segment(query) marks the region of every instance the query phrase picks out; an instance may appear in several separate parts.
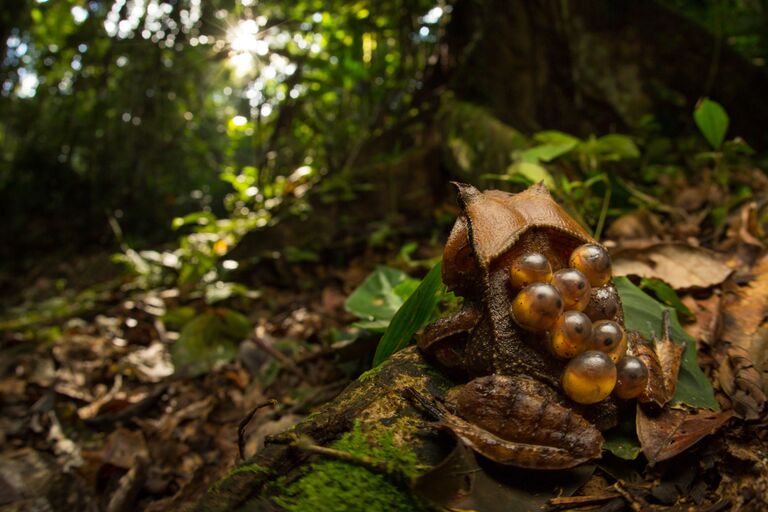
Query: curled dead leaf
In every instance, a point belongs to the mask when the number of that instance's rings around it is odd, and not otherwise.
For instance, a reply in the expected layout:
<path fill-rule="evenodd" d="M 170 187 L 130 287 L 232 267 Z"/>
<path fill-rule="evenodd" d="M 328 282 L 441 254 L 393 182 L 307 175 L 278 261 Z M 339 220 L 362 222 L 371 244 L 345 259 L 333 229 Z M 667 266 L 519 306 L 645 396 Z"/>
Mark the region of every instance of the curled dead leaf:
<path fill-rule="evenodd" d="M 629 353 L 640 359 L 649 370 L 649 378 L 645 389 L 637 399 L 643 403 L 652 403 L 661 408 L 672 399 L 675 393 L 682 357 L 686 347 L 685 343 L 679 344 L 672 341 L 670 331 L 671 327 L 669 311 L 665 311 L 662 318 L 662 339 L 656 339 L 651 343 L 645 340 L 636 332 L 629 332 L 627 337 Z"/>
<path fill-rule="evenodd" d="M 613 258 L 614 275 L 636 275 L 642 277 L 660 279 L 676 289 L 697 288 L 706 288 L 720 284 L 731 274 L 731 269 L 722 262 L 720 257 L 715 252 L 702 248 L 680 243 L 661 243 L 642 249 L 627 249 L 617 252 Z"/>
<path fill-rule="evenodd" d="M 646 208 L 638 208 L 638 209 L 623 215 L 618 218 L 611 224 L 606 233 L 610 239 L 621 240 L 622 247 L 626 247 L 626 243 L 629 241 L 635 242 L 630 245 L 638 247 L 637 243 L 653 243 L 658 241 L 657 235 L 663 232 L 664 228 L 658 216 Z"/>
<path fill-rule="evenodd" d="M 664 460 L 671 458 L 689 448 L 706 436 L 714 432 L 733 416 L 733 411 L 712 411 L 704 409 L 699 409 L 694 411 L 666 408 L 657 414 L 651 415 L 638 405 L 636 420 L 637 433 L 643 452 L 651 465 Z"/>
<path fill-rule="evenodd" d="M 722 311 L 722 329 L 721 340 L 735 347 L 740 347 L 748 353 L 757 372 L 763 376 L 762 385 L 764 390 L 768 385 L 768 321 L 768 256 L 766 252 L 751 269 L 751 274 L 755 277 L 746 284 L 741 285 L 733 280 L 726 281 L 724 288 Z"/>
<path fill-rule="evenodd" d="M 717 363 L 716 375 L 721 388 L 731 400 L 734 412 L 737 416 L 749 420 L 755 420 L 760 418 L 765 408 L 766 397 L 762 384 L 762 377 L 753 364 L 749 353 L 743 348 L 726 344 L 721 344 L 713 355 Z"/>

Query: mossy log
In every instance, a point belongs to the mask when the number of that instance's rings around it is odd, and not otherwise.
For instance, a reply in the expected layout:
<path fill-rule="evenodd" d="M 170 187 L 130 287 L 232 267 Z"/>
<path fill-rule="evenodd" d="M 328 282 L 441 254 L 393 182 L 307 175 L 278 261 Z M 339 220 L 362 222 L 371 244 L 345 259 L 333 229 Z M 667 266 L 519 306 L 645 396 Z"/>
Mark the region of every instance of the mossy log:
<path fill-rule="evenodd" d="M 419 510 L 423 504 L 406 485 L 401 485 L 392 475 L 411 477 L 445 457 L 448 449 L 436 442 L 435 436 L 424 436 L 424 418 L 402 394 L 407 386 L 427 396 L 442 396 L 452 386 L 451 382 L 427 363 L 415 347 L 400 352 L 378 367 L 364 374 L 334 400 L 287 432 L 275 438 L 253 457 L 234 469 L 212 487 L 195 509 L 199 512 L 242 510 L 271 510 L 277 505 L 288 510 L 339 510 Z M 323 457 L 289 443 L 281 443 L 280 438 L 292 439 L 311 438 L 316 446 L 331 446 L 339 450 L 386 464 L 388 470 L 378 472 L 362 465 Z"/>

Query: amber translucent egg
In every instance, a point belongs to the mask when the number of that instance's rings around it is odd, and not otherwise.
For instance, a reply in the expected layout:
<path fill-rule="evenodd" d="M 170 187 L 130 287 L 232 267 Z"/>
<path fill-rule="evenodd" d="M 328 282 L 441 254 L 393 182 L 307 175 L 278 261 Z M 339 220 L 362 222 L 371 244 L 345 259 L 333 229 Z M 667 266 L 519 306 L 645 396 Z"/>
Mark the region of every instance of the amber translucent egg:
<path fill-rule="evenodd" d="M 591 286 L 584 274 L 575 269 L 562 269 L 557 271 L 553 274 L 551 283 L 560 293 L 563 298 L 566 310 L 572 310 L 583 311 L 586 307 L 590 299 Z"/>
<path fill-rule="evenodd" d="M 601 320 L 593 324 L 593 336 L 590 345 L 590 350 L 598 350 L 605 353 L 611 353 L 621 346 L 625 336 L 624 331 L 618 323 L 610 320 Z"/>
<path fill-rule="evenodd" d="M 616 367 L 607 355 L 598 351 L 588 351 L 580 354 L 571 360 L 565 368 L 562 379 L 563 388 L 567 396 L 579 404 L 593 404 L 601 401 L 608 397 L 616 385 L 617 373 Z"/>
<path fill-rule="evenodd" d="M 552 330 L 550 338 L 550 349 L 556 356 L 569 359 L 574 357 L 587 349 L 588 343 L 592 336 L 593 329 L 591 320 L 585 315 L 578 311 L 565 311 L 562 316 L 558 319 Z"/>
<path fill-rule="evenodd" d="M 564 304 L 559 292 L 551 284 L 541 283 L 534 283 L 527 286 L 516 295 L 511 308 L 511 314 L 515 322 L 523 328 L 532 331 L 542 331 L 550 329 L 556 322 L 562 313 Z"/>
<path fill-rule="evenodd" d="M 540 282 L 549 283 L 552 277 L 552 267 L 547 258 L 542 253 L 528 253 L 516 259 L 510 268 L 510 281 L 513 287 L 519 289 L 536 282 Z"/>
<path fill-rule="evenodd" d="M 619 311 L 620 305 L 620 301 L 616 289 L 612 286 L 604 286 L 596 288 L 592 288 L 588 303 L 583 311 L 593 322 L 606 319 L 614 319 Z"/>
<path fill-rule="evenodd" d="M 648 367 L 639 359 L 632 356 L 624 356 L 616 363 L 617 381 L 614 392 L 620 399 L 630 399 L 635 398 L 641 394 L 647 385 L 649 374 Z"/>
<path fill-rule="evenodd" d="M 576 248 L 571 255 L 569 261 L 570 266 L 582 272 L 587 278 L 593 287 L 598 287 L 606 284 L 610 281 L 612 271 L 610 257 L 606 249 L 599 245 L 595 244 L 585 244 Z"/>

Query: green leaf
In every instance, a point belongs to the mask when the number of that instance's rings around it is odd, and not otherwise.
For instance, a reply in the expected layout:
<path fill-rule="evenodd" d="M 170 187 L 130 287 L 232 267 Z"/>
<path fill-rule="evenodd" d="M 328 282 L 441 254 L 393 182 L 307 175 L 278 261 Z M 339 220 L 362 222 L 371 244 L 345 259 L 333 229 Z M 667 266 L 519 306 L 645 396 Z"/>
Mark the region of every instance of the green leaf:
<path fill-rule="evenodd" d="M 665 304 L 672 307 L 680 314 L 687 318 L 692 319 L 694 316 L 688 307 L 683 304 L 674 289 L 667 284 L 665 282 L 655 278 L 642 278 L 639 283 L 641 289 L 647 289 L 652 291 L 656 296 L 660 300 Z"/>
<path fill-rule="evenodd" d="M 639 157 L 640 153 L 633 140 L 629 136 L 618 134 L 610 134 L 600 137 L 594 141 L 594 151 L 598 154 L 605 160 L 619 160 Z"/>
<path fill-rule="evenodd" d="M 609 451 L 618 457 L 627 460 L 634 460 L 642 451 L 636 432 L 635 417 L 635 411 L 633 407 L 631 410 L 621 416 L 619 423 L 617 426 L 603 433 L 605 441 L 603 448 Z"/>
<path fill-rule="evenodd" d="M 557 143 L 547 143 L 524 150 L 521 154 L 521 159 L 526 162 L 536 163 L 540 161 L 545 162 L 549 162 L 569 152 L 577 146 L 577 141 L 569 141 L 571 142 Z"/>
<path fill-rule="evenodd" d="M 722 106 L 718 103 L 707 98 L 703 98 L 698 104 L 693 114 L 695 122 L 697 126 L 708 142 L 713 149 L 718 150 L 722 146 L 729 124 L 729 118 Z"/>
<path fill-rule="evenodd" d="M 507 170 L 508 175 L 519 175 L 524 177 L 532 183 L 536 183 L 543 181 L 546 186 L 551 189 L 555 188 L 555 182 L 552 176 L 545 168 L 538 164 L 523 161 L 512 164 Z"/>
<path fill-rule="evenodd" d="M 180 328 L 195 317 L 196 313 L 196 309 L 191 306 L 181 306 L 168 310 L 160 319 L 171 328 Z"/>
<path fill-rule="evenodd" d="M 696 351 L 696 341 L 681 328 L 675 310 L 662 305 L 641 290 L 625 277 L 616 277 L 614 281 L 623 305 L 625 316 L 626 329 L 639 331 L 644 338 L 649 339 L 661 337 L 662 315 L 665 310 L 670 310 L 672 340 L 678 343 L 686 342 L 687 346 L 683 355 L 675 394 L 672 400 L 672 404 L 685 404 L 693 407 L 719 409 L 718 404 L 714 396 L 713 389 L 711 383 L 698 366 Z"/>
<path fill-rule="evenodd" d="M 188 322 L 183 328 L 177 341 L 171 348 L 171 356 L 177 375 L 193 377 L 206 373 L 218 364 L 230 362 L 236 355 L 239 342 L 248 335 L 251 326 L 247 318 L 240 314 L 230 310 L 220 309 L 216 311 L 206 312 Z"/>
<path fill-rule="evenodd" d="M 391 320 L 394 315 L 404 302 L 403 288 L 396 289 L 399 285 L 403 285 L 408 281 L 419 282 L 400 270 L 379 265 L 375 270 L 347 299 L 345 303 L 346 310 L 365 320 Z"/>
<path fill-rule="evenodd" d="M 538 142 L 543 144 L 560 145 L 570 145 L 574 147 L 580 143 L 579 139 L 566 133 L 554 130 L 549 130 L 536 133 L 533 138 Z"/>
<path fill-rule="evenodd" d="M 215 222 L 216 218 L 212 213 L 202 211 L 191 213 L 183 217 L 177 217 L 172 220 L 172 229 L 178 229 L 186 225 L 193 224 L 204 226 L 209 224 Z"/>
<path fill-rule="evenodd" d="M 377 347 L 373 363 L 374 367 L 378 365 L 391 355 L 409 344 L 413 336 L 431 317 L 442 294 L 441 263 L 437 263 L 425 277 L 414 292 L 397 311 Z"/>

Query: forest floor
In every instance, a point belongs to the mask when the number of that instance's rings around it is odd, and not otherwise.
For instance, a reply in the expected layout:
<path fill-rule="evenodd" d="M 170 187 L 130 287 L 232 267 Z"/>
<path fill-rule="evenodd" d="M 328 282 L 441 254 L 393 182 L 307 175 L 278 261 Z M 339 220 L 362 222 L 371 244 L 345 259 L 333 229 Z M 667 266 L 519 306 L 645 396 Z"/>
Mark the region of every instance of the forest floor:
<path fill-rule="evenodd" d="M 191 506 L 239 461 L 239 436 L 246 459 L 260 449 L 266 436 L 284 431 L 332 399 L 368 367 L 378 338 L 349 328 L 356 318 L 344 309 L 344 301 L 378 263 L 396 261 L 395 250 L 388 254 L 365 253 L 343 268 L 308 263 L 291 270 L 302 285 L 300 289 L 260 287 L 261 296 L 242 309 L 255 329 L 238 345 L 235 358 L 191 377 L 177 374 L 172 363 L 171 348 L 180 337 L 167 315 L 179 307 L 179 289 L 136 290 L 102 254 L 49 265 L 35 275 L 7 279 L 21 285 L 25 292 L 12 300 L 17 306 L 4 315 L 0 340 L 0 510 L 171 511 Z M 684 328 L 698 340 L 699 362 L 712 381 L 722 407 L 736 412 L 721 430 L 698 444 L 692 455 L 683 455 L 685 466 L 667 466 L 665 471 L 648 470 L 632 486 L 615 488 L 613 482 L 622 478 L 602 468 L 579 493 L 594 500 L 561 500 L 559 507 L 588 507 L 605 510 L 639 509 L 691 510 L 707 504 L 707 510 L 764 510 L 768 493 L 768 436 L 764 411 L 755 394 L 766 374 L 749 373 L 743 355 L 749 355 L 759 367 L 767 368 L 768 258 L 754 220 L 755 205 L 747 202 L 730 216 L 717 243 L 702 244 L 683 222 L 666 223 L 643 209 L 615 221 L 607 233 L 617 270 L 669 282 L 683 300 L 676 308 L 691 311 Z M 272 398 L 278 405 L 259 409 L 238 436 L 245 415 Z M 438 255 L 441 247 L 422 247 L 426 255 Z"/>

